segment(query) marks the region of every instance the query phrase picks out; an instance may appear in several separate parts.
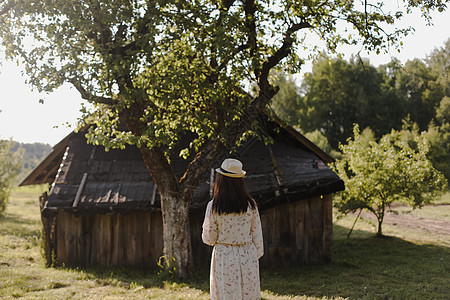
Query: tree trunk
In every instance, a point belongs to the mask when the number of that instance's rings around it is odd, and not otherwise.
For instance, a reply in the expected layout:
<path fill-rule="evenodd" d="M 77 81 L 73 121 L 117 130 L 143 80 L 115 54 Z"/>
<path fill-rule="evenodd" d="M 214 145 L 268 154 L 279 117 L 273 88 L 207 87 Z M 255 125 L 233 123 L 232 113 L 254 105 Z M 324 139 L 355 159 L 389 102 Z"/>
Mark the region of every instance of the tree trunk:
<path fill-rule="evenodd" d="M 163 266 L 170 272 L 175 272 L 178 278 L 185 278 L 192 274 L 194 269 L 192 250 L 190 235 L 189 208 L 192 198 L 194 188 L 186 189 L 181 189 L 173 170 L 162 152 L 156 148 L 150 149 L 145 146 L 141 146 L 141 151 L 145 165 L 146 165 L 157 187 L 161 197 L 161 206 L 163 226 L 163 241 L 164 249 Z"/>
<path fill-rule="evenodd" d="M 377 236 L 381 236 L 379 237 L 383 236 L 382 231 L 382 225 L 383 219 L 378 219 L 378 223 Z"/>
<path fill-rule="evenodd" d="M 189 205 L 190 201 L 185 196 L 180 193 L 171 193 L 167 193 L 161 195 L 161 203 L 163 226 L 164 258 L 165 266 L 169 272 L 174 271 L 178 278 L 185 278 L 193 274 L 194 268 L 191 241 L 190 233 L 189 210 Z"/>
<path fill-rule="evenodd" d="M 386 206 L 384 201 L 382 201 L 381 209 L 378 210 L 378 212 L 380 213 L 376 214 L 378 222 L 378 225 L 377 236 L 383 236 L 382 231 L 382 223 L 384 219 L 385 212 Z"/>

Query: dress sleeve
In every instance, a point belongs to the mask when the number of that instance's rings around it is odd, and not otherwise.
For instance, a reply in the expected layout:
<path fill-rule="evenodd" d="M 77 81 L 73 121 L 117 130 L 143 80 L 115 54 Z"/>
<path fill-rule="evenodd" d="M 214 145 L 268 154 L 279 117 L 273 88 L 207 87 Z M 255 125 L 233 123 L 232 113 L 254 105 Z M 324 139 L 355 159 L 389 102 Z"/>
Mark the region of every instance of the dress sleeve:
<path fill-rule="evenodd" d="M 251 229 L 252 241 L 255 246 L 257 250 L 258 259 L 262 257 L 264 253 L 263 237 L 262 233 L 262 229 L 261 224 L 260 217 L 257 207 L 254 211 L 254 212 L 252 220 Z"/>
<path fill-rule="evenodd" d="M 217 240 L 218 235 L 217 232 L 217 225 L 214 219 L 214 215 L 212 213 L 212 201 L 210 201 L 207 206 L 205 217 L 202 228 L 203 228 L 202 235 L 202 239 L 205 244 L 212 246 L 214 246 Z"/>

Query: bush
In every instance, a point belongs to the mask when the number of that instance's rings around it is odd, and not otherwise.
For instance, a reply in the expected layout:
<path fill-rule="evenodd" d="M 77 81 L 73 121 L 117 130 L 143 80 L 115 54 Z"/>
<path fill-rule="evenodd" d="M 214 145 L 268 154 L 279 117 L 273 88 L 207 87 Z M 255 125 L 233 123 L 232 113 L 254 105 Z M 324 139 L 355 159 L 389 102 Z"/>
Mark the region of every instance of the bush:
<path fill-rule="evenodd" d="M 14 144 L 12 141 L 4 140 L 0 140 L 0 214 L 3 214 L 5 210 L 12 185 L 15 178 L 19 172 L 21 168 L 21 161 L 22 151 L 19 150 L 13 153 L 12 154 L 11 150 Z"/>

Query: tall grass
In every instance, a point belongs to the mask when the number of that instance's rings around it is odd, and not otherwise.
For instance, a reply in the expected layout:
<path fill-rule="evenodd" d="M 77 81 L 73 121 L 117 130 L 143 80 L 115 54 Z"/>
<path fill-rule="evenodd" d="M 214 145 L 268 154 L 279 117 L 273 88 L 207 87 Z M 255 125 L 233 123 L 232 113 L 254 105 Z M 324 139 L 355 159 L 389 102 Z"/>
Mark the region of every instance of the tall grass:
<path fill-rule="evenodd" d="M 273 267 L 261 270 L 261 284 L 263 299 L 443 299 L 448 299 L 450 266 L 450 252 L 446 244 L 432 240 L 440 238 L 432 235 L 425 236 L 419 232 L 410 233 L 394 226 L 386 227 L 385 232 L 391 236 L 384 238 L 377 238 L 372 224 L 368 221 L 359 221 L 350 239 L 346 240 L 347 233 L 354 219 L 354 215 L 335 221 L 334 229 L 333 262 L 325 265 L 299 266 L 288 268 Z M 199 270 L 194 278 L 183 282 L 168 279 L 158 275 L 158 270 L 109 269 L 89 268 L 80 269 L 58 268 L 45 268 L 40 249 L 40 235 L 41 225 L 37 198 L 44 188 L 20 189 L 13 191 L 5 216 L 0 218 L 0 297 L 10 299 L 23 297 L 29 299 L 205 299 L 209 299 L 209 278 L 208 269 Z M 426 207 L 420 217 L 441 219 L 447 212 L 450 205 Z M 444 201 L 450 202 L 447 194 Z"/>

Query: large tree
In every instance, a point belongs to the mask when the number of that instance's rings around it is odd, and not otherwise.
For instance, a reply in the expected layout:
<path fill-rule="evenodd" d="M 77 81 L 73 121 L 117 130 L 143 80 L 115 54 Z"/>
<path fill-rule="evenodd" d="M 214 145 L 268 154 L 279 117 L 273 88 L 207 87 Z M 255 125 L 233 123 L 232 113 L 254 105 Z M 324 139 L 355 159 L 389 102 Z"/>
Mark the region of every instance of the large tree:
<path fill-rule="evenodd" d="M 301 66 L 302 42 L 306 34 L 317 34 L 332 51 L 340 44 L 359 43 L 368 50 L 380 51 L 397 44 L 402 34 L 408 32 L 408 28 L 396 29 L 389 25 L 402 16 L 402 12 L 385 13 L 380 1 L 336 1 L 310 0 L 306 1 L 232 0 L 213 1 L 203 0 L 108 1 L 100 0 L 79 1 L 57 0 L 2 0 L 0 4 L 0 35 L 6 56 L 24 65 L 29 83 L 40 91 L 50 92 L 64 83 L 69 82 L 94 106 L 86 112 L 86 121 L 95 124 L 89 135 L 91 142 L 111 147 L 122 147 L 126 144 L 134 144 L 140 147 L 144 161 L 159 190 L 163 215 L 165 256 L 176 261 L 178 276 L 187 276 L 193 265 L 188 214 L 188 208 L 199 180 L 225 148 L 232 147 L 250 130 L 261 108 L 265 106 L 278 90 L 269 83 L 268 73 L 274 68 L 296 70 Z M 187 149 L 183 149 L 180 154 L 190 159 L 187 169 L 180 177 L 176 175 L 170 164 L 170 156 L 181 135 L 191 131 L 196 134 Z M 417 6 L 427 18 L 431 10 L 446 8 L 446 1 L 403 1 L 407 10 Z M 250 93 L 250 86 L 256 86 L 256 92 Z M 120 122 L 126 124 L 126 130 L 121 130 Z"/>

